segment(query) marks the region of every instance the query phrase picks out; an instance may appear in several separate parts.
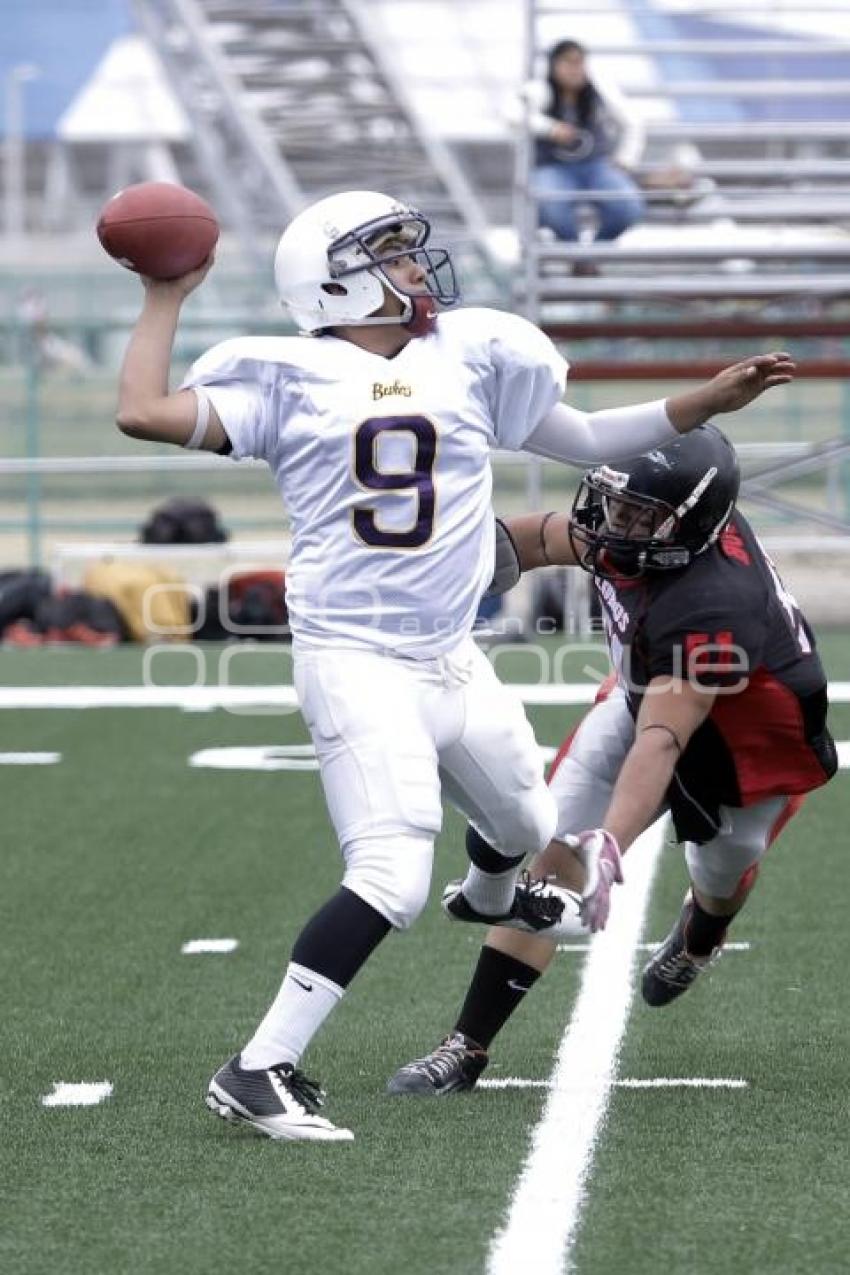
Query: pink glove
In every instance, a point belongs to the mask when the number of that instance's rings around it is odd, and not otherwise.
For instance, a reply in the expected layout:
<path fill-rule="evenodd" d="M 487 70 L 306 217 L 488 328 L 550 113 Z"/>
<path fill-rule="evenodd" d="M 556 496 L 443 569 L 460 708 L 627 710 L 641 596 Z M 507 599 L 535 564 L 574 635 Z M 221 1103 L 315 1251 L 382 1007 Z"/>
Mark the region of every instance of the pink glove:
<path fill-rule="evenodd" d="M 610 895 L 613 884 L 623 882 L 620 851 L 616 839 L 603 828 L 581 832 L 578 836 L 565 838 L 567 842 L 583 861 L 587 875 L 580 906 L 581 922 L 588 927 L 592 933 L 605 928 L 610 910 Z"/>

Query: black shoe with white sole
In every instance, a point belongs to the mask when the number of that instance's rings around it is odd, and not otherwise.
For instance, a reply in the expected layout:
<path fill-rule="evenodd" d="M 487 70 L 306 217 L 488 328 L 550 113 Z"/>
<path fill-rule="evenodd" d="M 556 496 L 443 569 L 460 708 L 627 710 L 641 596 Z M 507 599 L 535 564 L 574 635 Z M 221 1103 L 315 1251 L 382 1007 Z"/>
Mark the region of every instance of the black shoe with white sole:
<path fill-rule="evenodd" d="M 533 879 L 525 870 L 517 882 L 510 911 L 501 915 L 487 915 L 474 909 L 463 894 L 463 880 L 449 882 L 442 893 L 442 907 L 449 917 L 460 921 L 502 926 L 553 939 L 587 937 L 589 932 L 581 924 L 580 913 L 581 896 L 568 889 L 556 886 L 544 879 Z"/>
<path fill-rule="evenodd" d="M 676 924 L 643 969 L 641 988 L 643 1000 L 652 1007 L 662 1007 L 680 996 L 689 989 L 698 976 L 718 959 L 722 950 L 719 946 L 708 956 L 697 956 L 688 952 L 686 944 L 686 928 L 693 909 L 688 894 Z"/>
<path fill-rule="evenodd" d="M 266 1069 L 243 1069 L 240 1064 L 240 1055 L 236 1055 L 215 1073 L 209 1085 L 205 1103 L 212 1112 L 229 1121 L 248 1124 L 258 1132 L 274 1139 L 298 1141 L 353 1141 L 351 1130 L 336 1127 L 318 1113 L 323 1104 L 324 1094 L 317 1082 L 311 1080 L 289 1063 L 282 1063 Z"/>
<path fill-rule="evenodd" d="M 387 1093 L 394 1095 L 409 1095 L 431 1097 L 445 1096 L 450 1093 L 472 1090 L 489 1060 L 487 1052 L 463 1033 L 455 1032 L 444 1039 L 434 1051 L 401 1067 L 388 1082 Z"/>

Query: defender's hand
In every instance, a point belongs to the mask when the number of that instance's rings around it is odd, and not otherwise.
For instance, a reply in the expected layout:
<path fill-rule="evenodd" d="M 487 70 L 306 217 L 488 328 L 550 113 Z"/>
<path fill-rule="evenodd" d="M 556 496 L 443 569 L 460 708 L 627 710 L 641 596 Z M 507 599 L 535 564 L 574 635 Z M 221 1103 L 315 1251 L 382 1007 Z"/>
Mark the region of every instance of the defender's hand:
<path fill-rule="evenodd" d="M 713 404 L 712 411 L 719 413 L 735 411 L 747 405 L 769 388 L 792 381 L 797 367 L 787 352 L 776 352 L 762 355 L 757 355 L 728 367 L 715 376 L 706 386 Z"/>
<path fill-rule="evenodd" d="M 610 910 L 610 894 L 614 884 L 623 882 L 620 851 L 616 839 L 604 829 L 594 829 L 564 839 L 584 864 L 586 875 L 585 887 L 581 899 L 580 911 L 582 922 L 592 933 L 605 928 Z"/>

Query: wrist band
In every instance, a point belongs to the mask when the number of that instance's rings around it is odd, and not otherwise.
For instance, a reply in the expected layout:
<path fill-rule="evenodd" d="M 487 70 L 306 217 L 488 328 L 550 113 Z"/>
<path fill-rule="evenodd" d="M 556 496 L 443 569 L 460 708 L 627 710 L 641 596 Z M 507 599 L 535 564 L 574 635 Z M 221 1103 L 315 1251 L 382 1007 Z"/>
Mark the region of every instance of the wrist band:
<path fill-rule="evenodd" d="M 553 565 L 547 550 L 545 540 L 545 533 L 548 522 L 554 516 L 556 511 L 549 511 L 543 516 L 539 530 L 540 547 L 544 560 L 547 565 Z"/>
<path fill-rule="evenodd" d="M 193 391 L 196 397 L 197 407 L 196 422 L 193 432 L 183 445 L 187 449 L 200 449 L 205 438 L 210 414 L 210 401 L 205 391 L 195 387 Z"/>

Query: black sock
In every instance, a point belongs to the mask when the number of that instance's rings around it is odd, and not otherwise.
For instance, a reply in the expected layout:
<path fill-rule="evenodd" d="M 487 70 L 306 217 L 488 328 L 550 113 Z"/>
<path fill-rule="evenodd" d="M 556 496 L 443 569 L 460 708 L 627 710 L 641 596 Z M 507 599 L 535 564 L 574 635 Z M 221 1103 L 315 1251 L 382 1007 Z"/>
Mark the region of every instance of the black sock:
<path fill-rule="evenodd" d="M 693 956 L 709 956 L 724 940 L 728 926 L 736 914 L 716 916 L 704 911 L 692 893 L 691 900 L 691 914 L 685 928 L 685 936 L 687 951 Z"/>
<path fill-rule="evenodd" d="M 474 974 L 456 1024 L 456 1030 L 461 1032 L 486 1050 L 491 1042 L 523 1000 L 526 993 L 540 977 L 540 971 L 509 955 L 485 945 L 482 949 Z"/>
<path fill-rule="evenodd" d="M 346 988 L 361 967 L 392 927 L 384 917 L 357 895 L 342 886 L 307 923 L 296 940 L 291 957 L 293 961 L 329 979 L 341 987 Z"/>

